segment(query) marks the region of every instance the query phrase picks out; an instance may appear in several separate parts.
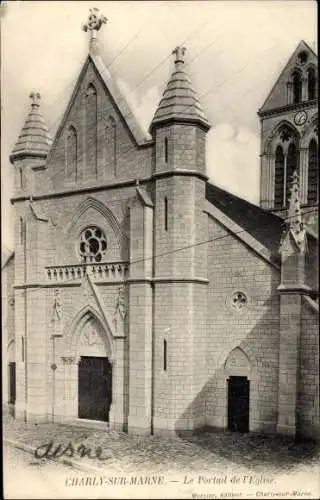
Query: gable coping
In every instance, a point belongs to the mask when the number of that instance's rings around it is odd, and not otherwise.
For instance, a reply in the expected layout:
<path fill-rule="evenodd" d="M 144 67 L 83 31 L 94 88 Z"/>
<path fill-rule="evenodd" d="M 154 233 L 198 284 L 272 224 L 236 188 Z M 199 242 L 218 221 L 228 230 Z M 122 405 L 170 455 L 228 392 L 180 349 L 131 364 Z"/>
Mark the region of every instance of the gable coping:
<path fill-rule="evenodd" d="M 143 130 L 129 104 L 123 95 L 114 79 L 112 79 L 111 75 L 107 69 L 100 55 L 94 55 L 90 54 L 89 57 L 94 64 L 106 87 L 114 100 L 123 118 L 128 126 L 138 145 L 142 145 L 147 144 L 153 141 L 151 135 Z"/>
<path fill-rule="evenodd" d="M 308 305 L 309 305 L 313 312 L 319 313 L 319 304 L 315 301 L 309 296 L 307 295 L 303 295 L 303 298 Z"/>
<path fill-rule="evenodd" d="M 153 203 L 149 195 L 143 187 L 139 186 L 137 186 L 136 189 L 136 191 L 143 204 L 146 206 L 153 208 Z"/>
<path fill-rule="evenodd" d="M 95 56 L 92 54 L 88 54 L 73 89 L 72 93 L 55 135 L 47 158 L 46 165 L 47 165 L 51 158 L 58 140 L 61 135 L 64 126 L 78 92 L 79 88 L 90 62 L 92 62 L 94 67 L 110 94 L 136 142 L 139 146 L 146 145 L 153 142 L 152 138 L 149 134 L 144 132 L 133 112 L 115 81 L 113 81 L 111 76 L 104 64 L 103 59 L 99 56 Z"/>
<path fill-rule="evenodd" d="M 279 83 L 282 76 L 286 69 L 290 64 L 290 63 L 296 54 L 304 48 L 311 52 L 313 55 L 317 57 L 317 55 L 311 47 L 303 40 L 301 40 L 294 51 L 289 58 L 286 63 L 283 67 L 278 77 L 267 96 L 259 110 L 258 115 L 262 117 L 267 110 L 262 109 L 266 106 L 266 105 L 272 93 Z M 273 111 L 277 108 L 273 108 L 272 111 Z"/>
<path fill-rule="evenodd" d="M 205 200 L 203 211 L 213 218 L 217 220 L 227 229 L 248 246 L 253 250 L 261 257 L 265 260 L 275 268 L 280 270 L 280 266 L 275 263 L 271 258 L 271 253 L 265 246 L 260 243 L 253 237 L 249 233 L 207 200 Z"/>
<path fill-rule="evenodd" d="M 96 286 L 93 282 L 91 278 L 90 273 L 86 273 L 85 278 L 89 284 L 99 308 L 103 318 L 108 327 L 110 332 L 114 338 L 119 338 L 124 336 L 120 335 L 115 332 L 113 326 L 112 328 L 112 323 L 108 317 L 108 315 L 105 309 L 102 299 L 98 290 Z"/>
<path fill-rule="evenodd" d="M 30 207 L 33 214 L 37 220 L 41 221 L 48 222 L 49 220 L 44 211 L 40 203 L 36 203 L 32 201 L 30 201 Z"/>

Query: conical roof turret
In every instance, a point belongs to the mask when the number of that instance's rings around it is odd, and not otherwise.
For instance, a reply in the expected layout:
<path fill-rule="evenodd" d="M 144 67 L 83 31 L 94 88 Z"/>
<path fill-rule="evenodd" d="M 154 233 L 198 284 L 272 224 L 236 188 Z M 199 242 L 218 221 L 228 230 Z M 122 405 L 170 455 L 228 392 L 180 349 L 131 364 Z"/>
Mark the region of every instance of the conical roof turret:
<path fill-rule="evenodd" d="M 184 56 L 186 51 L 186 47 L 178 47 L 172 52 L 175 56 L 175 66 L 172 74 L 163 93 L 163 95 L 151 123 L 150 130 L 160 124 L 168 122 L 194 123 L 202 126 L 205 130 L 209 130 L 210 125 L 205 115 L 202 107 L 193 88 L 190 78 L 185 70 L 185 63 Z"/>
<path fill-rule="evenodd" d="M 39 93 L 33 92 L 30 94 L 31 104 L 31 108 L 27 117 L 24 125 L 10 156 L 10 161 L 12 162 L 17 159 L 26 157 L 39 158 L 46 158 L 50 149 L 52 142 L 47 126 L 40 110 L 40 101 L 41 97 Z"/>

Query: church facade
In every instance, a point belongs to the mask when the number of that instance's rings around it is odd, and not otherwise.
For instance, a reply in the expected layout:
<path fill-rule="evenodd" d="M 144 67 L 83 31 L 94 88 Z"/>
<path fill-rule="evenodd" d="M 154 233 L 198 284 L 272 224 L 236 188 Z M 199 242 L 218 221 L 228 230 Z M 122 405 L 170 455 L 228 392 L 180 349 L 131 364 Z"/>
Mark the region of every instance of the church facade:
<path fill-rule="evenodd" d="M 261 109 L 261 207 L 256 206 L 207 182 L 205 155 L 206 135 L 210 126 L 185 69 L 185 47 L 174 49 L 174 67 L 147 134 L 143 131 L 100 56 L 97 35 L 105 20 L 97 10 L 92 10 L 85 28 L 90 35 L 90 49 L 53 142 L 40 111 L 40 94 L 31 93 L 31 109 L 10 157 L 15 174 L 15 242 L 9 311 L 12 317 L 6 345 L 9 368 L 7 398 L 17 418 L 38 422 L 87 422 L 107 428 L 146 434 L 193 432 L 207 426 L 243 432 L 281 433 L 319 438 L 319 358 L 316 207 L 318 202 L 317 125 L 317 77 L 316 54 L 302 41 Z"/>

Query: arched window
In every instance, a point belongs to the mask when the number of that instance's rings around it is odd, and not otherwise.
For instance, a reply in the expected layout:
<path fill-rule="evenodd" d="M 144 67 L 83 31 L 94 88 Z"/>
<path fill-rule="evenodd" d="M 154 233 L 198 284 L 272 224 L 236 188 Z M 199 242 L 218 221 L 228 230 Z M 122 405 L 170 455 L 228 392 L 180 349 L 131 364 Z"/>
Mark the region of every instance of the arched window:
<path fill-rule="evenodd" d="M 284 155 L 283 148 L 279 145 L 276 150 L 275 157 L 275 192 L 274 196 L 275 196 L 274 206 L 277 210 L 283 207 L 284 199 Z"/>
<path fill-rule="evenodd" d="M 317 144 L 315 139 L 312 139 L 309 144 L 308 153 L 308 204 L 315 204 L 318 200 L 318 187 L 319 182 L 318 177 L 318 149 Z"/>
<path fill-rule="evenodd" d="M 296 146 L 293 142 L 289 146 L 287 154 L 286 171 L 286 177 L 285 186 L 286 194 L 285 198 L 286 202 L 286 206 L 288 206 L 291 192 L 290 189 L 292 184 L 292 180 L 293 174 L 296 169 L 298 165 L 298 155 Z"/>
<path fill-rule="evenodd" d="M 293 104 L 301 102 L 302 96 L 302 85 L 301 74 L 297 71 L 295 71 L 292 76 L 293 94 Z"/>
<path fill-rule="evenodd" d="M 113 175 L 117 176 L 117 169 L 116 171 L 117 163 L 117 140 L 116 123 L 113 117 L 109 117 L 107 121 L 105 147 L 106 145 L 106 164 L 111 167 Z"/>
<path fill-rule="evenodd" d="M 309 68 L 308 71 L 308 100 L 312 100 L 316 98 L 316 74 L 314 68 Z"/>
<path fill-rule="evenodd" d="M 88 174 L 93 173 L 96 177 L 97 173 L 97 93 L 95 88 L 93 84 L 90 84 L 87 89 L 86 96 L 86 163 L 88 167 Z"/>
<path fill-rule="evenodd" d="M 67 132 L 66 141 L 66 156 L 65 154 L 66 160 L 66 174 L 67 178 L 73 180 L 77 181 L 77 134 L 75 128 L 72 126 L 70 126 Z"/>

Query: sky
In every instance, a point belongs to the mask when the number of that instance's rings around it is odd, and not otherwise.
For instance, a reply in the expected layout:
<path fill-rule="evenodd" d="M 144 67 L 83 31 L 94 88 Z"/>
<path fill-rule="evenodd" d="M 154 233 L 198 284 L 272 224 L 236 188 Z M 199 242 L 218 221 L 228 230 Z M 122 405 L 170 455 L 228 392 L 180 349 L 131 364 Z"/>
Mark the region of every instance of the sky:
<path fill-rule="evenodd" d="M 86 22 L 90 8 L 97 7 L 108 20 L 99 33 L 102 56 L 110 72 L 117 82 L 143 127 L 147 130 L 173 67 L 172 49 L 182 44 L 187 48 L 186 63 L 188 72 L 212 127 L 207 136 L 207 173 L 211 182 L 258 205 L 260 172 L 259 165 L 260 129 L 257 114 L 275 81 L 299 42 L 303 39 L 316 51 L 316 2 L 307 0 L 190 1 L 166 1 L 139 2 L 129 1 L 108 2 L 98 1 L 17 1 L 1 2 L 1 157 L 2 241 L 8 248 L 13 248 L 11 198 L 13 185 L 13 167 L 9 161 L 9 154 L 19 134 L 29 110 L 29 95 L 31 90 L 38 90 L 42 96 L 41 109 L 53 137 L 88 52 L 88 35 L 80 27 Z"/>

